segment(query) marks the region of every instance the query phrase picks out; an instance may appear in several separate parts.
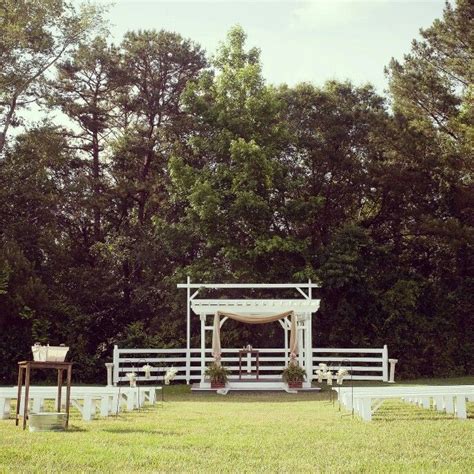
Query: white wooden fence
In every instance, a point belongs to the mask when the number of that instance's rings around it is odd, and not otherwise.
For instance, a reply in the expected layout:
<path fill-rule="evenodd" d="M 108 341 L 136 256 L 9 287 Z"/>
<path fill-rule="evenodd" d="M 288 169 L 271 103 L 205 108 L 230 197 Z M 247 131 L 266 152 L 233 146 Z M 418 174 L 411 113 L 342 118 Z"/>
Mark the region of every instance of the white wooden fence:
<path fill-rule="evenodd" d="M 148 363 L 152 366 L 151 373 L 152 379 L 157 380 L 162 378 L 167 368 L 172 367 L 179 369 L 175 380 L 183 380 L 189 383 L 201 380 L 201 348 L 189 349 L 189 358 L 186 349 L 156 349 L 152 348 L 130 349 L 120 349 L 114 345 L 113 358 L 113 380 L 114 384 L 128 381 L 126 373 L 134 370 L 137 374 L 137 380 L 146 380 L 142 366 Z M 313 367 L 317 369 L 318 363 L 325 363 L 334 369 L 345 368 L 351 371 L 353 380 L 369 380 L 388 381 L 388 370 L 389 362 L 387 345 L 382 348 L 312 348 Z M 260 378 L 274 378 L 280 374 L 288 363 L 289 355 L 284 349 L 262 348 L 259 351 L 259 362 Z M 222 362 L 235 376 L 238 372 L 239 368 L 238 348 L 222 349 Z M 255 370 L 255 358 L 248 356 L 245 360 L 244 368 L 248 373 Z M 210 348 L 206 352 L 206 365 L 213 361 Z"/>

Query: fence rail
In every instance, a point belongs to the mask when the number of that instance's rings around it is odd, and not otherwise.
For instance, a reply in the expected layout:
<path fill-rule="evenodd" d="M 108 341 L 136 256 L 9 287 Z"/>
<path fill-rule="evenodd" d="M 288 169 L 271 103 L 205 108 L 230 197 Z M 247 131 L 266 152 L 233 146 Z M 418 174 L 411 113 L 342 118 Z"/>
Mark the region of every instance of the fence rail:
<path fill-rule="evenodd" d="M 201 380 L 202 361 L 200 348 L 188 349 L 158 349 L 154 348 L 126 349 L 120 349 L 115 345 L 113 353 L 113 380 L 114 384 L 128 381 L 126 374 L 132 370 L 136 372 L 138 381 L 146 380 L 142 366 L 148 363 L 152 365 L 151 374 L 155 380 L 163 377 L 167 369 L 172 366 L 178 370 L 176 380 L 184 380 L 188 383 Z M 371 380 L 388 381 L 388 349 L 386 345 L 382 348 L 312 348 L 313 369 L 317 368 L 319 363 L 325 363 L 334 369 L 345 368 L 351 371 L 353 380 Z M 259 353 L 259 361 L 260 379 L 273 378 L 281 373 L 288 363 L 289 355 L 284 349 L 272 348 L 260 348 Z M 237 355 L 240 348 L 222 349 L 222 362 L 231 372 L 231 377 L 237 375 L 239 368 L 239 359 Z M 248 374 L 256 370 L 255 358 L 248 355 L 242 362 L 243 368 Z M 206 349 L 205 365 L 213 361 L 211 350 Z"/>

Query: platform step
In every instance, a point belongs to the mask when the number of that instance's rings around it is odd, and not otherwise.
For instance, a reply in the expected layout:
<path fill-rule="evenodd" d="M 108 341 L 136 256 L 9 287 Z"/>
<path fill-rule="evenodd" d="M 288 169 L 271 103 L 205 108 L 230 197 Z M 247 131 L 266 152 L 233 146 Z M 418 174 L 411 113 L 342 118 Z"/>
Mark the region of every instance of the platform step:
<path fill-rule="evenodd" d="M 289 390 L 287 385 L 282 382 L 274 382 L 238 381 L 231 381 L 226 385 L 225 389 L 219 390 L 220 393 L 223 390 L 227 392 L 232 391 L 282 391 L 292 393 L 296 393 L 302 391 L 319 391 L 320 389 L 316 387 L 307 387 L 296 390 Z M 191 390 L 194 392 L 216 392 L 217 390 L 210 387 L 210 384 L 193 384 Z"/>

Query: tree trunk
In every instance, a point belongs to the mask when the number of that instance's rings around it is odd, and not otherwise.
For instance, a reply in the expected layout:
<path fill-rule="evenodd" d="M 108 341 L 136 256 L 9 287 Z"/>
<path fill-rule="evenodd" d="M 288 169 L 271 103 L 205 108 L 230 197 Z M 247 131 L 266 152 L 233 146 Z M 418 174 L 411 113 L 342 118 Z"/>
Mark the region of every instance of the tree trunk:
<path fill-rule="evenodd" d="M 123 295 L 125 307 L 128 309 L 131 305 L 131 291 L 130 274 L 131 276 L 129 260 L 125 259 L 122 265 L 123 275 Z"/>
<path fill-rule="evenodd" d="M 1 155 L 5 146 L 6 142 L 6 136 L 9 128 L 11 124 L 16 107 L 18 96 L 15 94 L 13 97 L 9 106 L 8 112 L 6 115 L 4 124 L 3 129 L 0 133 L 0 155 Z"/>
<path fill-rule="evenodd" d="M 92 140 L 92 159 L 93 157 L 92 164 L 93 190 L 93 197 L 94 201 L 93 206 L 93 219 L 94 237 L 95 241 L 101 241 L 101 219 L 100 196 L 100 172 L 99 149 L 99 145 L 98 134 L 97 130 L 94 130 Z"/>

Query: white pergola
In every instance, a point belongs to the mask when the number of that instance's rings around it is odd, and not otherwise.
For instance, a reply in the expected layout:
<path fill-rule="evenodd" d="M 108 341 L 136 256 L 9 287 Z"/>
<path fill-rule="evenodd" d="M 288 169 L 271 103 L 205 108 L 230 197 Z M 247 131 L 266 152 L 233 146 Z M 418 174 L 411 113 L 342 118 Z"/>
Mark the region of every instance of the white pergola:
<path fill-rule="evenodd" d="M 242 314 L 276 314 L 293 311 L 297 319 L 297 332 L 299 351 L 299 364 L 306 369 L 307 377 L 307 384 L 311 384 L 313 376 L 312 349 L 312 315 L 319 309 L 320 299 L 312 299 L 312 290 L 320 286 L 310 282 L 298 284 L 263 284 L 259 283 L 233 284 L 207 284 L 191 283 L 189 276 L 186 284 L 178 284 L 178 288 L 186 288 L 187 292 L 187 352 L 189 357 L 191 345 L 191 311 L 199 316 L 201 325 L 201 384 L 204 384 L 204 374 L 206 366 L 206 337 L 207 331 L 213 332 L 212 318 L 218 311 Z M 300 298 L 286 299 L 197 299 L 198 294 L 204 289 L 241 289 L 245 290 L 260 289 L 293 289 L 300 294 Z M 283 349 L 288 357 L 289 343 L 290 322 L 288 318 L 278 320 L 284 332 Z M 224 317 L 220 322 L 221 327 L 228 318 Z M 189 371 L 190 360 L 187 366 Z"/>

